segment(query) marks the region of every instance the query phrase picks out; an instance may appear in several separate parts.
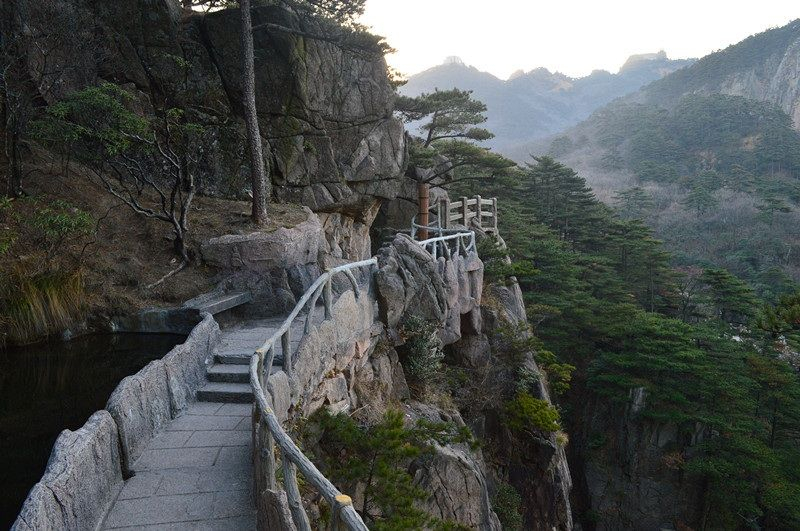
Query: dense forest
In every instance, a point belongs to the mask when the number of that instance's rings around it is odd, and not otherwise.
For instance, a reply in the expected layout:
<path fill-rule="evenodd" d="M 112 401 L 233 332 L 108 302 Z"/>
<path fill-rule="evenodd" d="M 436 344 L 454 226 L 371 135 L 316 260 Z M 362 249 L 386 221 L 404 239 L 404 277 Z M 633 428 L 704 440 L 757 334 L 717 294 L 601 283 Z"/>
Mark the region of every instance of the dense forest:
<path fill-rule="evenodd" d="M 554 156 L 568 160 L 578 157 L 587 159 L 594 174 L 607 176 L 605 181 L 593 183 L 625 218 L 644 220 L 664 242 L 681 266 L 723 267 L 749 282 L 759 294 L 771 300 L 793 290 L 800 271 L 800 259 L 793 251 L 797 244 L 797 234 L 792 228 L 798 220 L 797 206 L 800 199 L 800 136 L 785 113 L 772 104 L 739 97 L 718 95 L 688 95 L 670 109 L 620 101 L 594 114 L 577 135 L 566 135 L 555 139 L 550 150 Z"/>
<path fill-rule="evenodd" d="M 785 359 L 795 350 L 800 331 L 800 294 L 785 296 L 775 305 L 765 303 L 743 282 L 722 268 L 673 269 L 670 256 L 642 221 L 625 219 L 596 199 L 582 177 L 550 158 L 533 159 L 516 177 L 481 184 L 484 194 L 497 195 L 502 206 L 501 230 L 515 263 L 510 267 L 501 260 L 489 261 L 488 274 L 501 277 L 515 274 L 524 290 L 530 319 L 535 326 L 541 356 L 555 355 L 559 361 L 576 367 L 570 387 L 559 399 L 570 440 L 569 452 L 572 474 L 578 477 L 574 508 L 587 526 L 602 521 L 609 526 L 608 514 L 589 510 L 588 493 L 580 477 L 589 464 L 626 467 L 613 461 L 623 443 L 615 435 L 615 418 L 633 412 L 629 422 L 675 426 L 676 436 L 662 448 L 655 480 L 674 483 L 699 495 L 685 517 L 702 529 L 755 527 L 781 529 L 800 527 L 800 431 L 800 380 Z"/>

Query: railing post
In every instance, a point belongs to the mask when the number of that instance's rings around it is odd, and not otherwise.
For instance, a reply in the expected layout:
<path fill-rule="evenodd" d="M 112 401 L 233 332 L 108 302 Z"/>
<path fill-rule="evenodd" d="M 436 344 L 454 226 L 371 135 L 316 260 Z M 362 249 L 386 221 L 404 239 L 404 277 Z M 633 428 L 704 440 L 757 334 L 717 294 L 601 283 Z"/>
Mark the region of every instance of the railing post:
<path fill-rule="evenodd" d="M 293 373 L 292 363 L 291 342 L 291 326 L 282 336 L 281 339 L 281 343 L 283 355 L 283 368 L 286 373 L 288 378 L 291 380 Z"/>
<path fill-rule="evenodd" d="M 325 319 L 330 319 L 332 316 L 332 278 L 329 277 L 326 281 L 324 285 L 323 292 L 323 298 L 325 310 Z"/>
<path fill-rule="evenodd" d="M 481 198 L 480 194 L 475 196 L 476 202 L 476 208 L 477 226 L 482 229 L 482 211 Z"/>
<path fill-rule="evenodd" d="M 466 228 L 468 225 L 468 212 L 469 214 L 468 198 L 462 196 L 461 200 L 462 204 L 462 219 L 463 223 L 462 223 Z"/>
<path fill-rule="evenodd" d="M 341 494 L 336 496 L 332 510 L 332 531 L 340 531 L 347 526 L 342 526 L 343 519 L 341 514 L 345 507 L 352 506 L 352 500 L 348 495 Z"/>
<path fill-rule="evenodd" d="M 296 471 L 296 467 L 289 459 L 286 455 L 282 455 L 282 465 L 284 477 L 284 485 L 290 510 L 292 515 L 292 520 L 299 531 L 311 531 L 311 527 L 303 505 L 297 481 Z"/>
<path fill-rule="evenodd" d="M 493 196 L 492 201 L 493 226 L 494 233 L 495 235 L 499 234 L 498 231 L 498 221 L 497 202 L 497 198 Z"/>
<path fill-rule="evenodd" d="M 441 205 L 441 209 L 444 213 L 443 223 L 440 223 L 441 227 L 445 229 L 449 228 L 450 224 L 450 203 L 449 196 L 441 199 L 440 203 Z"/>
<path fill-rule="evenodd" d="M 437 232 L 437 236 L 441 236 L 442 234 L 442 201 L 437 201 L 436 207 L 437 209 L 437 226 L 438 230 Z"/>

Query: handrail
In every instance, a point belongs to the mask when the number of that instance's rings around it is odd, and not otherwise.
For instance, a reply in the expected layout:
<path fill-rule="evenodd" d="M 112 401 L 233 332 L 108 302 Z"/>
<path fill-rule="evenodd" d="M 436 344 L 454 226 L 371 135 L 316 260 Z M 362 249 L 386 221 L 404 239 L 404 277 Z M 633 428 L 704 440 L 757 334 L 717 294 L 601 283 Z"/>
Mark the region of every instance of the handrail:
<path fill-rule="evenodd" d="M 280 338 L 283 356 L 283 370 L 291 380 L 293 373 L 293 362 L 291 348 L 291 325 L 305 307 L 309 307 L 303 333 L 309 333 L 312 323 L 317 301 L 322 295 L 325 309 L 325 319 L 332 318 L 332 278 L 341 272 L 348 278 L 358 298 L 359 286 L 352 271 L 357 268 L 377 266 L 377 257 L 366 260 L 345 264 L 326 271 L 308 288 L 279 328 L 256 350 L 250 360 L 249 375 L 259 413 L 269 432 L 266 452 L 268 481 L 271 488 L 275 488 L 275 465 L 272 447 L 277 444 L 282 456 L 284 487 L 293 522 L 299 531 L 311 531 L 310 523 L 301 499 L 297 478 L 297 469 L 331 506 L 335 530 L 339 522 L 349 531 L 368 531 L 366 524 L 353 506 L 352 499 L 338 490 L 303 453 L 283 428 L 267 397 L 266 389 L 275 356 L 276 344 Z M 440 236 L 416 242 L 419 246 L 430 251 L 436 260 L 441 246 L 443 256 L 450 258 L 452 254 L 448 242 L 455 241 L 455 255 L 476 251 L 475 232 L 437 227 Z M 454 232 L 445 236 L 444 232 Z"/>
<path fill-rule="evenodd" d="M 463 229 L 451 228 L 445 228 L 440 225 L 437 215 L 434 220 L 426 226 L 417 223 L 417 214 L 412 219 L 411 226 L 412 224 L 411 236 L 414 240 L 421 229 L 426 229 L 430 232 L 437 234 L 440 236 L 447 234 L 455 234 L 463 231 Z"/>
<path fill-rule="evenodd" d="M 453 234 L 439 236 L 416 242 L 416 243 L 430 252 L 435 260 L 438 259 L 440 244 L 442 248 L 442 254 L 448 260 L 452 255 L 450 248 L 446 243 L 452 240 L 455 240 L 455 254 L 460 256 L 462 249 L 465 255 L 476 250 L 476 240 L 474 231 L 465 231 L 461 230 Z M 462 243 L 465 238 L 467 241 Z"/>
<path fill-rule="evenodd" d="M 479 228 L 488 233 L 498 234 L 498 215 L 496 198 L 485 199 L 477 195 L 472 198 L 464 197 L 452 201 L 447 197 L 443 197 L 428 209 L 434 219 L 427 225 L 418 225 L 416 214 L 412 219 L 410 232 L 412 239 L 415 239 L 421 230 L 441 236 L 445 234 L 454 234 L 464 230 L 452 228 L 451 223 L 458 222 L 466 228 L 473 219 Z M 489 209 L 483 209 L 486 205 Z"/>
<path fill-rule="evenodd" d="M 331 506 L 334 520 L 339 520 L 349 531 L 368 531 L 367 527 L 353 506 L 351 498 L 341 493 L 316 467 L 303 453 L 285 431 L 270 405 L 265 390 L 274 359 L 276 343 L 280 337 L 284 360 L 283 364 L 284 370 L 290 378 L 292 374 L 291 325 L 309 301 L 311 302 L 305 326 L 305 334 L 310 330 L 316 302 L 322 293 L 326 320 L 332 316 L 332 279 L 338 272 L 346 275 L 358 298 L 359 288 L 352 269 L 377 265 L 377 258 L 373 258 L 336 267 L 324 273 L 309 287 L 280 327 L 255 351 L 250 361 L 250 379 L 260 414 L 266 424 L 271 436 L 280 449 L 283 458 L 284 484 L 293 520 L 299 531 L 310 531 L 310 525 L 300 497 L 296 474 L 298 468 L 309 483 L 315 487 Z M 274 459 L 270 443 L 268 466 L 269 481 L 272 486 L 275 480 Z M 260 374 L 264 374 L 264 384 L 261 383 Z"/>

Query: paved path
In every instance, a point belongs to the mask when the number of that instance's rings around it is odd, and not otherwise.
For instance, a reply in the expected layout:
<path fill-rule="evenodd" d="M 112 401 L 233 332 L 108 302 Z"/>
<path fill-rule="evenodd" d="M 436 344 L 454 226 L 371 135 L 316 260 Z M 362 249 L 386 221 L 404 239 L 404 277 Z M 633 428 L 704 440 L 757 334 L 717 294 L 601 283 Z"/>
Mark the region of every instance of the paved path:
<path fill-rule="evenodd" d="M 253 477 L 251 451 L 251 404 L 242 404 L 198 402 L 191 405 L 186 413 L 173 420 L 166 430 L 154 437 L 134 466 L 135 476 L 126 481 L 118 498 L 107 516 L 103 529 L 236 530 L 255 529 L 255 512 L 252 496 Z"/>
<path fill-rule="evenodd" d="M 189 530 L 255 530 L 256 520 L 252 491 L 253 480 L 251 419 L 253 396 L 249 381 L 248 365 L 253 352 L 280 327 L 285 317 L 237 324 L 222 331 L 220 344 L 215 351 L 214 363 L 207 371 L 207 383 L 198 390 L 198 401 L 190 406 L 186 412 L 171 421 L 164 431 L 155 436 L 132 468 L 136 475 L 125 482 L 123 489 L 108 514 L 102 529 Z M 292 351 L 302 339 L 305 316 L 300 315 L 292 324 Z M 274 372 L 281 370 L 283 352 L 277 344 Z M 313 320 L 317 324 L 323 320 L 323 307 L 317 307 Z"/>

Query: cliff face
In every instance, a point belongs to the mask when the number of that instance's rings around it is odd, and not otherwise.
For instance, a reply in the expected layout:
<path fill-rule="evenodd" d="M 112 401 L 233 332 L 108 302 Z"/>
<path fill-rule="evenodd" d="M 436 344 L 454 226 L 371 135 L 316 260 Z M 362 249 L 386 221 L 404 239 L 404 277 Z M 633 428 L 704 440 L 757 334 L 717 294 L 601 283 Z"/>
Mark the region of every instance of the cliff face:
<path fill-rule="evenodd" d="M 792 118 L 795 128 L 800 128 L 800 42 L 800 19 L 785 26 L 755 35 L 739 43 L 705 57 L 694 64 L 648 86 L 634 99 L 667 107 L 687 94 L 712 94 L 719 93 L 744 97 L 776 104 Z"/>
<path fill-rule="evenodd" d="M 555 433 L 533 430 L 522 435 L 511 431 L 502 420 L 504 400 L 514 395 L 518 365 L 539 376 L 531 393 L 550 404 L 547 383 L 530 352 L 509 352 L 498 335 L 501 330 L 513 330 L 516 335 L 527 335 L 527 321 L 521 290 L 517 284 L 499 285 L 484 282 L 483 265 L 477 257 L 449 260 L 436 260 L 404 236 L 399 236 L 379 253 L 380 270 L 376 278 L 379 312 L 389 338 L 400 338 L 397 327 L 408 317 L 415 316 L 440 325 L 439 336 L 445 348 L 447 370 L 461 375 L 460 385 L 449 391 L 451 405 L 409 403 L 412 416 L 440 417 L 467 424 L 480 442 L 482 451 L 473 453 L 462 447 L 447 447 L 438 452 L 433 466 L 417 469 L 417 480 L 435 492 L 427 507 L 429 511 L 478 529 L 497 529 L 498 523 L 493 511 L 498 508 L 488 503 L 502 483 L 510 484 L 520 495 L 525 529 L 546 530 L 572 530 L 572 513 L 569 499 L 572 483 L 563 444 Z M 509 355 L 519 361 L 509 362 Z"/>
<path fill-rule="evenodd" d="M 632 529 L 639 530 L 694 527 L 700 523 L 703 506 L 703 487 L 681 469 L 684 461 L 700 452 L 700 445 L 708 434 L 703 426 L 680 426 L 673 423 L 661 423 L 642 418 L 640 414 L 648 398 L 643 389 L 632 390 L 627 404 L 613 404 L 594 396 L 584 396 L 582 407 L 571 420 L 569 455 L 571 468 L 576 480 L 573 499 L 576 512 L 589 517 L 584 520 L 598 530 Z"/>
<path fill-rule="evenodd" d="M 175 0 L 138 0 L 111 3 L 94 0 L 62 0 L 55 2 L 11 0 L 3 7 L 8 31 L 19 39 L 24 64 L 31 80 L 32 100 L 50 103 L 75 90 L 107 80 L 141 93 L 152 106 L 183 107 L 191 119 L 203 124 L 214 133 L 202 148 L 206 169 L 199 178 L 203 193 L 245 197 L 248 172 L 244 147 L 245 134 L 241 116 L 239 21 L 237 9 L 224 10 L 205 15 L 182 13 Z M 273 186 L 274 199 L 304 204 L 316 211 L 339 212 L 370 225 L 377 201 L 395 197 L 397 177 L 403 173 L 406 158 L 403 125 L 391 116 L 393 91 L 387 80 L 385 63 L 374 42 L 366 42 L 357 49 L 261 28 L 254 32 L 256 65 L 256 98 Z M 320 28 L 285 9 L 259 6 L 253 13 L 254 26 L 273 22 L 314 35 Z"/>

